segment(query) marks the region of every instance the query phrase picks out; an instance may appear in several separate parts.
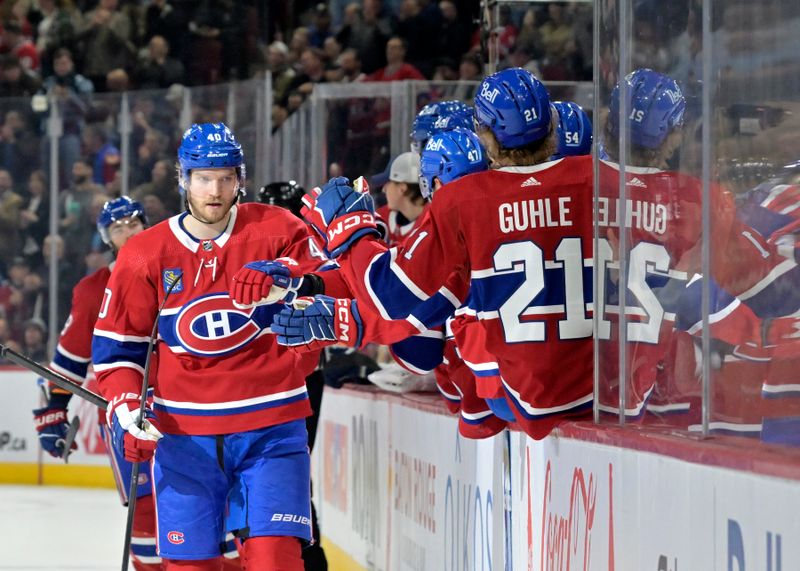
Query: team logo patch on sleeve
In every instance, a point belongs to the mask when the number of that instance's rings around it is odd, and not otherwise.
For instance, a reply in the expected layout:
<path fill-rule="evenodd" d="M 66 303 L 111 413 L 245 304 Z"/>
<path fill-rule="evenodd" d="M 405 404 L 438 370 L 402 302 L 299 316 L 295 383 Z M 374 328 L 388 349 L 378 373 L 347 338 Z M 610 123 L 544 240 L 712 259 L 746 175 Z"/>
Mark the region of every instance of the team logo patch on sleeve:
<path fill-rule="evenodd" d="M 164 291 L 167 291 L 174 281 L 179 280 L 182 276 L 182 270 L 179 268 L 172 268 L 162 270 L 162 279 Z M 182 280 L 176 284 L 172 290 L 172 293 L 178 293 L 183 291 L 183 285 Z"/>

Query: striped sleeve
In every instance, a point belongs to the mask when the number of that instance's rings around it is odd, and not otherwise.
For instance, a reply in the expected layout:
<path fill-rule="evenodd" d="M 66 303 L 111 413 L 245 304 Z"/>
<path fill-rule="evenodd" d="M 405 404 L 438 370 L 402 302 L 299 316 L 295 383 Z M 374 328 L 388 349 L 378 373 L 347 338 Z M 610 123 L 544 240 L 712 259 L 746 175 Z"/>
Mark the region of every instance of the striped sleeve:
<path fill-rule="evenodd" d="M 129 247 L 122 249 L 105 291 L 103 303 L 94 331 L 92 346 L 93 364 L 101 391 L 105 397 L 112 397 L 123 392 L 140 393 L 148 345 L 159 301 L 159 294 L 153 279 L 149 279 L 140 254 Z"/>

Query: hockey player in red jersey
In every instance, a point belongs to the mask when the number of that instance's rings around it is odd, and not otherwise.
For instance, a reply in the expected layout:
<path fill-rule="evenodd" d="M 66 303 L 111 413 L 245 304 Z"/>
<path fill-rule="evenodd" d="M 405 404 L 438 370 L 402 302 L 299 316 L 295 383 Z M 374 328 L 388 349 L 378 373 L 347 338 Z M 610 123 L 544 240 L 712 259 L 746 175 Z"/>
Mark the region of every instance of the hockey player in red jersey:
<path fill-rule="evenodd" d="M 673 364 L 664 360 L 671 357 L 676 312 L 686 313 L 687 296 L 691 298 L 690 282 L 700 277 L 702 234 L 702 182 L 692 176 L 667 168 L 681 142 L 685 100 L 675 80 L 646 68 L 631 72 L 612 93 L 604 144 L 610 160 L 601 163 L 598 214 L 600 234 L 596 265 L 600 276 L 595 309 L 598 313 L 597 336 L 601 344 L 600 381 L 600 410 L 616 414 L 620 408 L 620 383 L 626 386 L 624 409 L 627 418 L 641 418 L 646 409 L 667 411 L 682 397 L 654 384 L 663 370 L 673 371 Z M 711 244 L 712 320 L 717 320 L 734 311 L 742 301 L 759 316 L 772 317 L 798 308 L 798 295 L 792 292 L 798 271 L 795 261 L 780 254 L 777 248 L 738 218 L 732 197 L 723 187 L 711 184 L 712 227 L 708 231 Z M 623 223 L 618 141 L 621 133 L 619 111 L 623 94 L 626 98 L 626 128 L 630 145 L 625 167 L 625 219 Z M 620 380 L 619 360 L 621 307 L 626 308 L 626 372 Z M 623 228 L 626 233 L 627 251 L 619 252 Z M 620 278 L 620 257 L 625 260 L 627 278 Z M 742 331 L 742 338 L 749 338 L 751 331 Z M 658 403 L 650 398 L 657 394 Z"/>
<path fill-rule="evenodd" d="M 534 438 L 543 438 L 561 419 L 587 416 L 592 404 L 592 317 L 591 310 L 592 210 L 592 173 L 590 157 L 571 157 L 547 162 L 556 150 L 556 122 L 545 87 L 531 74 L 523 69 L 508 69 L 484 79 L 474 100 L 477 131 L 495 169 L 463 177 L 438 191 L 416 233 L 399 248 L 387 250 L 375 236 L 373 217 L 365 200 L 359 200 L 345 178 L 329 181 L 306 214 L 328 239 L 328 248 L 341 264 L 359 303 L 387 319 L 405 319 L 420 302 L 438 296 L 448 301 L 451 313 L 465 300 L 466 293 L 455 293 L 445 287 L 453 273 L 470 287 L 471 303 L 486 332 L 486 349 L 496 357 L 504 392 L 519 425 Z M 335 328 L 341 332 L 340 321 L 350 318 L 347 305 L 337 299 Z M 354 337 L 351 322 L 347 337 Z"/>
<path fill-rule="evenodd" d="M 272 286 L 292 295 L 336 283 L 335 272 L 324 272 L 324 277 L 304 275 L 321 265 L 309 250 L 309 232 L 303 223 L 284 209 L 258 204 L 237 204 L 244 191 L 245 168 L 241 146 L 224 124 L 199 124 L 185 131 L 178 153 L 180 185 L 187 210 L 134 237 L 123 250 L 106 289 L 102 308 L 94 332 L 92 351 L 100 389 L 110 402 L 107 415 L 115 446 L 131 461 L 153 459 L 152 474 L 158 523 L 157 547 L 168 569 L 221 570 L 219 538 L 226 529 L 235 530 L 243 545 L 244 568 L 302 570 L 301 541 L 311 541 L 309 457 L 304 419 L 310 412 L 304 379 L 317 365 L 319 354 L 298 355 L 277 345 L 269 331 L 275 306 L 252 307 Z M 138 405 L 151 329 L 158 318 L 158 337 L 153 340 L 158 356 L 152 409 L 148 406 L 140 423 Z M 262 264 L 247 263 L 265 255 L 273 259 L 269 284 L 263 279 Z M 248 291 L 237 307 L 231 300 L 230 290 Z"/>
<path fill-rule="evenodd" d="M 112 270 L 113 265 L 102 268 L 81 280 L 74 289 L 71 311 L 62 331 L 50 367 L 76 383 L 83 384 L 90 372 L 92 331 L 104 297 L 104 291 Z M 134 515 L 131 548 L 131 558 L 136 571 L 149 571 L 161 569 L 161 560 L 155 551 L 155 517 L 150 479 L 143 473 L 138 490 L 138 498 Z M 97 224 L 100 235 L 115 255 L 131 237 L 143 231 L 146 225 L 143 207 L 125 196 L 106 203 L 100 213 Z M 51 384 L 47 406 L 34 411 L 36 426 L 42 448 L 50 454 L 57 457 L 61 456 L 68 425 L 67 420 L 67 405 L 72 394 Z M 130 484 L 131 464 L 113 452 L 107 426 L 101 426 L 101 432 L 105 440 L 115 479 L 122 501 L 126 505 Z"/>

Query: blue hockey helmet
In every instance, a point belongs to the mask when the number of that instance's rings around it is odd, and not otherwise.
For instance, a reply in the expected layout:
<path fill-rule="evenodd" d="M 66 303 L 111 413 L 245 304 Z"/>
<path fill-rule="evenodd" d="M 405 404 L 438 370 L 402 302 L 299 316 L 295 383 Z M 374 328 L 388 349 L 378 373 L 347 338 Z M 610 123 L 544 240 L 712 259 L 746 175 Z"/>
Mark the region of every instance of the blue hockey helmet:
<path fill-rule="evenodd" d="M 191 169 L 236 167 L 239 179 L 239 191 L 243 194 L 245 190 L 245 166 L 242 148 L 229 128 L 223 123 L 194 124 L 184 132 L 178 152 L 178 159 L 180 167 L 180 175 L 179 186 L 184 193 Z"/>
<path fill-rule="evenodd" d="M 551 107 L 549 95 L 543 84 L 530 72 L 521 68 L 510 68 L 486 77 L 481 84 L 475 97 L 475 121 L 480 128 L 490 129 L 501 146 L 510 149 L 522 147 L 543 139 L 550 133 L 551 123 Z"/>
<path fill-rule="evenodd" d="M 438 178 L 442 184 L 446 184 L 468 174 L 485 170 L 488 166 L 484 150 L 477 135 L 472 130 L 461 128 L 455 129 L 434 134 L 428 141 L 421 155 L 419 180 L 421 193 L 424 198 L 430 199 L 434 190 L 434 177 Z"/>
<path fill-rule="evenodd" d="M 555 159 L 567 156 L 585 155 L 591 153 L 592 143 L 592 123 L 585 111 L 575 102 L 554 102 L 553 106 L 558 114 L 558 124 L 557 128 L 558 140 L 558 147 L 556 152 L 550 159 Z"/>
<path fill-rule="evenodd" d="M 130 217 L 138 217 L 144 226 L 147 226 L 147 221 L 142 204 L 133 200 L 127 196 L 121 196 L 105 203 L 97 219 L 97 228 L 102 240 L 108 245 L 112 245 L 108 228 L 115 222 Z"/>
<path fill-rule="evenodd" d="M 450 100 L 430 103 L 423 107 L 414 119 L 410 135 L 411 143 L 411 151 L 420 154 L 428 139 L 435 133 L 459 127 L 469 129 L 473 127 L 472 120 L 473 112 L 472 107 L 458 100 Z"/>
<path fill-rule="evenodd" d="M 682 125 L 686 106 L 685 98 L 678 84 L 671 78 L 649 69 L 642 68 L 632 72 L 624 78 L 627 105 L 628 125 L 630 132 L 630 141 L 633 145 L 653 149 L 659 148 L 671 131 Z M 613 137 L 619 137 L 619 98 L 620 84 L 618 84 L 611 93 L 609 105 L 609 134 Z"/>

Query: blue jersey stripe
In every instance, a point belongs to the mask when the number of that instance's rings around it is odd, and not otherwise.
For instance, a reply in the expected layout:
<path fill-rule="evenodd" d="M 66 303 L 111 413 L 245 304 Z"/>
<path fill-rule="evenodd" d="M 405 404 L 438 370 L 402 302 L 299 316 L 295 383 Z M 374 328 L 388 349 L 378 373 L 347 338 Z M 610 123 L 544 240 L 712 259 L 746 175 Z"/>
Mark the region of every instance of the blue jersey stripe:
<path fill-rule="evenodd" d="M 154 402 L 152 407 L 156 411 L 163 411 L 172 415 L 203 416 L 228 416 L 249 413 L 261 410 L 278 407 L 305 400 L 309 397 L 305 391 L 299 394 L 282 399 L 251 405 L 234 408 L 206 409 L 183 408 L 170 406 Z"/>
<path fill-rule="evenodd" d="M 391 345 L 391 352 L 398 358 L 417 369 L 421 371 L 431 371 L 441 364 L 443 356 L 444 342 L 442 338 L 434 338 L 415 335 Z"/>
<path fill-rule="evenodd" d="M 144 368 L 148 344 L 147 342 L 131 341 L 119 341 L 108 337 L 95 335 L 92 341 L 92 351 L 93 361 L 96 365 L 111 364 L 122 362 L 132 362 Z"/>
<path fill-rule="evenodd" d="M 78 362 L 66 356 L 56 349 L 53 359 L 53 364 L 54 364 L 61 369 L 73 374 L 76 378 L 84 379 L 86 378 L 89 362 Z"/>

